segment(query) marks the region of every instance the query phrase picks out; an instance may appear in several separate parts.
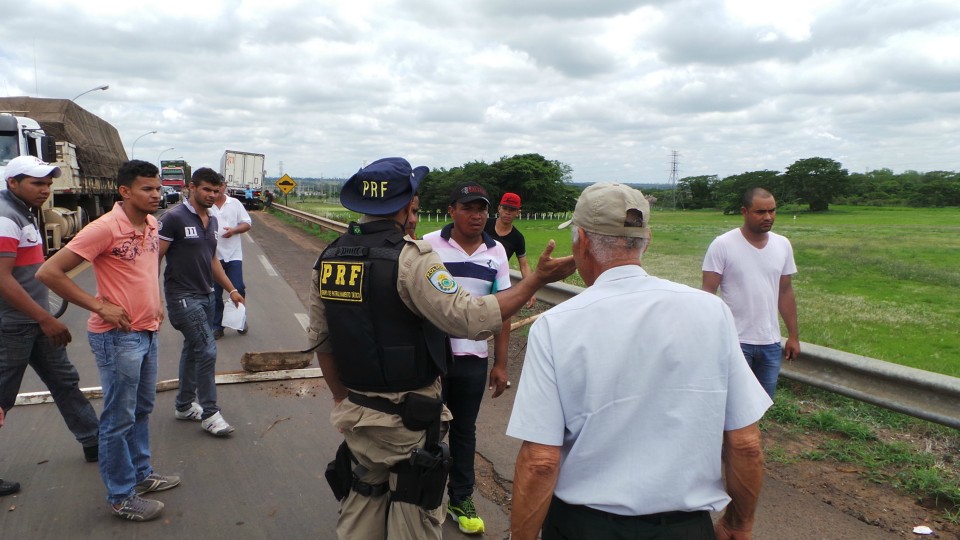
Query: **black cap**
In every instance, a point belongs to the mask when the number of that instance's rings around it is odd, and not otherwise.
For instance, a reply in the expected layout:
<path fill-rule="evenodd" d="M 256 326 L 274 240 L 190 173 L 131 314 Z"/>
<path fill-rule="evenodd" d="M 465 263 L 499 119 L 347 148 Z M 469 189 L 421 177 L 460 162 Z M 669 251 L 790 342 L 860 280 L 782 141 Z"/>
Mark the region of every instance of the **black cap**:
<path fill-rule="evenodd" d="M 464 182 L 457 185 L 451 193 L 449 204 L 452 205 L 458 202 L 464 204 L 482 199 L 489 207 L 490 203 L 488 192 L 480 184 L 473 182 Z"/>

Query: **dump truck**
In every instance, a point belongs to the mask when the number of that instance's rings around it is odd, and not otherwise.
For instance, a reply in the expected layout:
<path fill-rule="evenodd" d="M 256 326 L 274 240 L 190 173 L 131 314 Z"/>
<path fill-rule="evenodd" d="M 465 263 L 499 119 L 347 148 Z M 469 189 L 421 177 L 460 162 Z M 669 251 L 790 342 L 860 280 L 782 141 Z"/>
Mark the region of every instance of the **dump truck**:
<path fill-rule="evenodd" d="M 192 170 L 190 165 L 186 162 L 182 160 L 162 160 L 160 169 L 162 185 L 175 187 L 182 191 L 184 190 L 192 175 Z"/>
<path fill-rule="evenodd" d="M 263 186 L 265 155 L 261 154 L 230 150 L 226 150 L 221 158 L 220 167 L 220 172 L 226 183 L 228 195 L 241 200 L 247 210 L 258 210 L 263 208 L 263 202 L 261 198 Z"/>
<path fill-rule="evenodd" d="M 119 200 L 116 183 L 116 175 L 120 165 L 128 159 L 116 127 L 69 100 L 61 99 L 18 97 L 0 97 L 0 175 L 6 183 L 5 168 L 10 159 L 22 155 L 32 155 L 61 168 L 62 174 L 52 184 L 52 196 L 48 199 L 39 215 L 41 229 L 44 233 L 47 254 L 57 251 L 86 224 L 112 208 L 114 202 Z"/>

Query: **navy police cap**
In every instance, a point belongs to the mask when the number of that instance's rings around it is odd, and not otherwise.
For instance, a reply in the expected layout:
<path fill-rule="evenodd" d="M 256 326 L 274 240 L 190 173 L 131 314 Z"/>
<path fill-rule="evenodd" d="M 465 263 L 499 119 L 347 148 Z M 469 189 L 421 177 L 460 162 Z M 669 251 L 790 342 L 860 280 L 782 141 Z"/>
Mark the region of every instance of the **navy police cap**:
<path fill-rule="evenodd" d="M 347 209 L 364 214 L 381 215 L 393 214 L 405 206 L 416 193 L 420 183 L 429 171 L 428 167 L 420 166 L 412 169 L 407 159 L 397 157 L 381 158 L 362 168 L 345 183 L 341 191 L 340 198 L 341 204 Z"/>

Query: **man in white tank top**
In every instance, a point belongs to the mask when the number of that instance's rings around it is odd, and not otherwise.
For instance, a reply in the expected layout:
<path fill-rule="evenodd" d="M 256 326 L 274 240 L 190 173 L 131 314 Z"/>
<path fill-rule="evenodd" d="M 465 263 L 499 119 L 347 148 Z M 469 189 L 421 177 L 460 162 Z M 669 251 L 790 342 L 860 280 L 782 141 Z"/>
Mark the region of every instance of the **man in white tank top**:
<path fill-rule="evenodd" d="M 741 210 L 744 220 L 744 225 L 717 237 L 709 246 L 702 265 L 702 289 L 713 294 L 718 291 L 733 313 L 742 350 L 749 365 L 768 394 L 773 397 L 782 359 L 793 360 L 800 354 L 796 304 L 791 277 L 797 271 L 790 242 L 786 238 L 771 231 L 776 215 L 776 202 L 772 194 L 763 188 L 752 188 L 745 193 Z M 788 334 L 786 342 L 782 349 L 778 313 L 783 319 Z"/>

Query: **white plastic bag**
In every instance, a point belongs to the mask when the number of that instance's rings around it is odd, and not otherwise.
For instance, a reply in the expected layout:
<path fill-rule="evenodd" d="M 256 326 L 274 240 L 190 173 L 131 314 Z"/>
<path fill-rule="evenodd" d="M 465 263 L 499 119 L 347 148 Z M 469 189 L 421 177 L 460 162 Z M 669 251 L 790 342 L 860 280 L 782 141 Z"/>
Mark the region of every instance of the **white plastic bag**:
<path fill-rule="evenodd" d="M 222 326 L 238 330 L 244 329 L 246 320 L 244 304 L 239 304 L 239 306 L 235 306 L 233 302 L 229 299 L 224 302 L 224 308 L 222 322 Z"/>

